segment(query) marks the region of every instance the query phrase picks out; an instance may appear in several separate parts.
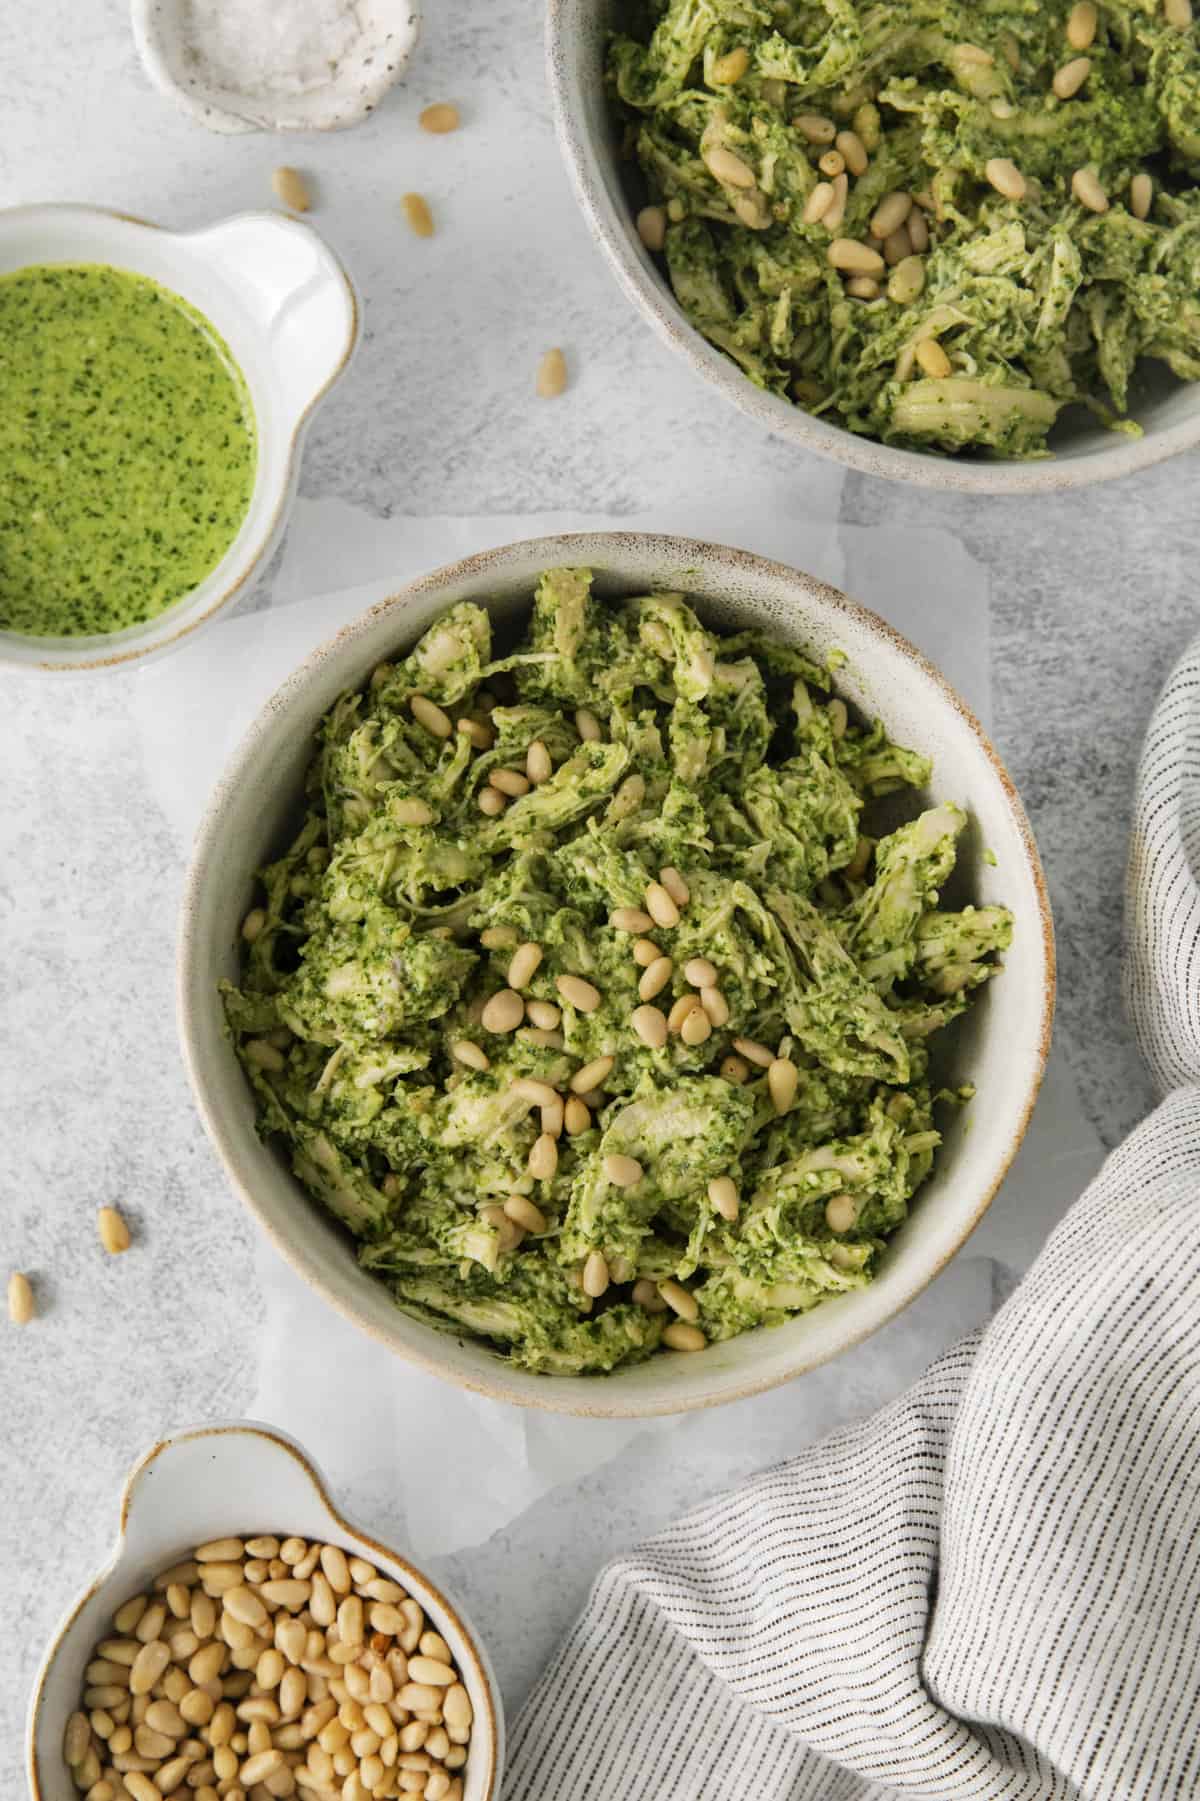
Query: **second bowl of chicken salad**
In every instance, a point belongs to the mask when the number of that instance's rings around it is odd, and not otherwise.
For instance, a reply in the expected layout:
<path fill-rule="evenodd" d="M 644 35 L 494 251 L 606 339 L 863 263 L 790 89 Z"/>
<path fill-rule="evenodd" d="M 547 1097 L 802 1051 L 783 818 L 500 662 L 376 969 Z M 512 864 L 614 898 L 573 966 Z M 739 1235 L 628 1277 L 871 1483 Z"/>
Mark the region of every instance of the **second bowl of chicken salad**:
<path fill-rule="evenodd" d="M 1053 1004 L 1053 944 L 1044 884 L 1026 819 L 1001 764 L 967 710 L 923 659 L 879 619 L 806 576 L 733 550 L 670 538 L 600 534 L 521 543 L 433 573 L 374 609 L 311 657 L 270 703 L 225 776 L 202 828 L 185 900 L 180 951 L 181 1031 L 199 1108 L 232 1181 L 288 1259 L 327 1300 L 397 1352 L 455 1381 L 511 1401 L 584 1414 L 635 1416 L 706 1406 L 782 1382 L 871 1333 L 927 1284 L 983 1215 L 1020 1141 L 1042 1076 Z"/>

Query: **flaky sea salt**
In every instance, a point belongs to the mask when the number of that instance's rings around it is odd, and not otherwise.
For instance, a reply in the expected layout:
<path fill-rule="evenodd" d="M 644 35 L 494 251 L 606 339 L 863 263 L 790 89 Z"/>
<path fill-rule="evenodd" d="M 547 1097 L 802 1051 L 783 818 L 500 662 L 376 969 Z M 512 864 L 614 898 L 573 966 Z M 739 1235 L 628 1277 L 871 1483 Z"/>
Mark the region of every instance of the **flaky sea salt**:
<path fill-rule="evenodd" d="M 248 94 L 295 96 L 322 88 L 336 77 L 341 61 L 361 43 L 365 28 L 358 0 L 181 0 L 180 22 L 189 74 L 206 88 Z"/>

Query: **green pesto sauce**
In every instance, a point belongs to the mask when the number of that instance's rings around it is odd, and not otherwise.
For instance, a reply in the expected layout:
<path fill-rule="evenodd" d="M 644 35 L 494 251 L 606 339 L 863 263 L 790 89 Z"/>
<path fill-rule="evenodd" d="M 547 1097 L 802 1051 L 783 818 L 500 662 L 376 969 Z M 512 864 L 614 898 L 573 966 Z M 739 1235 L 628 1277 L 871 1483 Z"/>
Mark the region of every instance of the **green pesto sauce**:
<path fill-rule="evenodd" d="M 234 540 L 248 507 L 258 459 L 254 418 L 245 382 L 222 338 L 198 311 L 152 280 L 102 264 L 27 266 L 0 281 L 0 628 L 39 636 L 107 633 L 150 620 L 188 593 L 215 567 Z"/>

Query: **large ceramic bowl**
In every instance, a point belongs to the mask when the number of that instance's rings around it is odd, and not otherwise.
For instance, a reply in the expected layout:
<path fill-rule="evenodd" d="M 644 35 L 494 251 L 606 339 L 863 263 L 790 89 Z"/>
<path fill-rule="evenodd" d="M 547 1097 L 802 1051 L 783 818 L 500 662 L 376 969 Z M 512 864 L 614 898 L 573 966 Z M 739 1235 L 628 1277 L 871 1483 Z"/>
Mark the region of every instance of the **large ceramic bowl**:
<path fill-rule="evenodd" d="M 1144 363 L 1135 381 L 1131 410 L 1145 434 L 1138 440 L 1100 428 L 1078 407 L 1051 434 L 1052 459 L 1026 463 L 967 456 L 946 457 L 884 445 L 817 418 L 780 397 L 757 388 L 688 322 L 659 266 L 639 240 L 633 222 L 640 204 L 636 168 L 618 157 L 618 137 L 603 78 L 607 37 L 615 21 L 627 11 L 627 0 L 548 0 L 546 22 L 548 69 L 560 145 L 580 206 L 628 298 L 699 377 L 777 436 L 800 448 L 828 456 L 862 472 L 944 490 L 1044 494 L 1132 473 L 1200 443 L 1200 384 L 1182 384 L 1161 365 Z"/>
<path fill-rule="evenodd" d="M 223 1537 L 256 1534 L 296 1535 L 359 1555 L 408 1591 L 449 1646 L 472 1703 L 474 1722 L 464 1778 L 464 1801 L 499 1801 L 505 1730 L 498 1688 L 487 1655 L 462 1611 L 396 1551 L 378 1542 L 340 1514 L 317 1467 L 297 1443 L 274 1428 L 243 1420 L 177 1430 L 152 1447 L 131 1469 L 120 1499 L 118 1537 L 109 1561 L 71 1604 L 46 1648 L 33 1688 L 28 1715 L 26 1759 L 30 1801 L 78 1801 L 78 1792 L 61 1753 L 66 1722 L 79 1703 L 85 1669 L 97 1642 L 111 1634 L 112 1613 L 198 1545 Z"/>
<path fill-rule="evenodd" d="M 149 277 L 187 301 L 217 327 L 247 383 L 257 428 L 258 460 L 250 503 L 236 537 L 218 564 L 192 591 L 146 622 L 104 635 L 45 637 L 0 630 L 0 665 L 57 672 L 111 670 L 173 646 L 232 601 L 264 564 L 281 537 L 297 483 L 303 439 L 316 407 L 347 366 L 358 336 L 358 309 L 353 287 L 331 251 L 309 226 L 275 213 L 245 213 L 196 231 L 176 232 L 98 207 L 48 204 L 0 210 L 0 276 L 32 264 L 103 263 Z"/>
<path fill-rule="evenodd" d="M 284 1256 L 322 1297 L 393 1351 L 454 1382 L 508 1401 L 586 1415 L 644 1416 L 709 1406 L 771 1387 L 819 1364 L 869 1335 L 917 1295 L 960 1247 L 991 1202 L 1023 1135 L 1041 1078 L 1050 1032 L 1054 989 L 1052 928 L 1042 873 L 1026 817 L 1003 767 L 971 714 L 930 665 L 879 618 L 803 574 L 734 550 L 674 538 L 613 533 L 534 540 L 483 554 L 422 578 L 376 607 L 311 656 L 271 700 L 230 764 L 201 827 L 184 898 L 179 955 L 179 1002 L 183 1048 L 199 1108 L 231 1181 Z M 1014 942 L 1003 976 L 988 985 L 953 1037 L 945 1079 L 978 1083 L 980 1100 L 948 1123 L 937 1165 L 872 1284 L 772 1329 L 761 1329 L 689 1356 L 664 1354 L 606 1377 L 559 1378 L 521 1371 L 480 1343 L 422 1324 L 396 1309 L 383 1286 L 361 1269 L 340 1226 L 301 1191 L 284 1161 L 256 1135 L 252 1094 L 224 1031 L 218 983 L 237 974 L 240 923 L 253 900 L 255 874 L 296 830 L 315 726 L 340 693 L 363 683 L 377 663 L 406 649 L 451 602 L 475 599 L 500 623 L 524 614 L 540 571 L 563 563 L 592 567 L 600 594 L 620 597 L 658 587 L 683 591 L 714 627 L 758 627 L 824 655 L 836 649 L 847 654 L 838 689 L 865 713 L 882 718 L 892 736 L 934 758 L 933 798 L 959 802 L 972 816 L 960 858 L 966 895 L 980 903 L 1003 902 L 1016 914 Z"/>

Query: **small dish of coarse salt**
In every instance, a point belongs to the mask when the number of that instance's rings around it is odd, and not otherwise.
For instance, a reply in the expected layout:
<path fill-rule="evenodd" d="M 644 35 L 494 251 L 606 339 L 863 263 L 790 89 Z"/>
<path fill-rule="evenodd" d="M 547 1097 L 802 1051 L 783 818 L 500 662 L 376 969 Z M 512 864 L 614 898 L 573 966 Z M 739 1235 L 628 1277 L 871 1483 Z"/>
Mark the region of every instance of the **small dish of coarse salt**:
<path fill-rule="evenodd" d="M 154 84 L 208 128 L 219 132 L 332 130 L 352 126 L 368 116 L 405 68 L 419 35 L 419 0 L 237 0 L 132 0 L 132 30 L 142 63 Z"/>

